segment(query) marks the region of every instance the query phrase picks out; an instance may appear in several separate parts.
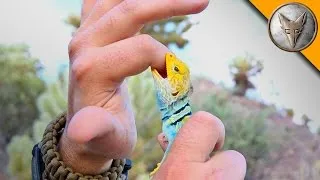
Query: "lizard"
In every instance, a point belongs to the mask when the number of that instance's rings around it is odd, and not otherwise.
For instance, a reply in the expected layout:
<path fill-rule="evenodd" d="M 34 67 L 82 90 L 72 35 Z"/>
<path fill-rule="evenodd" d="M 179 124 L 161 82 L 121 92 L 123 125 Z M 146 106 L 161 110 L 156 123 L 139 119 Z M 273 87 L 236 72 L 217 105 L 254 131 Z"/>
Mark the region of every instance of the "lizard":
<path fill-rule="evenodd" d="M 189 69 L 186 63 L 177 58 L 173 53 L 169 52 L 165 54 L 166 77 L 161 76 L 159 72 L 154 68 L 151 67 L 151 72 L 154 80 L 156 96 L 157 105 L 159 110 L 160 110 L 162 123 L 162 130 L 168 142 L 168 145 L 165 151 L 162 159 L 160 163 L 158 163 L 156 168 L 150 173 L 150 178 L 156 173 L 160 166 L 164 161 L 180 128 L 182 127 L 192 114 L 189 97 L 192 92 L 193 88 L 191 82 Z"/>

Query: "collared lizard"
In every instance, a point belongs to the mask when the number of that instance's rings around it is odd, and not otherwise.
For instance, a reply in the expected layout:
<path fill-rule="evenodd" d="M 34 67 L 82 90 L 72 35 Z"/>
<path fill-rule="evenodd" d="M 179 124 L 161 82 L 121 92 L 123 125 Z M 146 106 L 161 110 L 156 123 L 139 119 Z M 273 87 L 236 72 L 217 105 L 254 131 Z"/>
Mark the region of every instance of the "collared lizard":
<path fill-rule="evenodd" d="M 162 130 L 166 137 L 168 141 L 168 145 L 161 162 L 157 164 L 157 168 L 155 168 L 150 174 L 150 178 L 154 175 L 164 161 L 167 155 L 178 132 L 185 122 L 188 120 L 192 113 L 191 107 L 189 103 L 189 96 L 192 91 L 192 87 L 190 77 L 190 72 L 188 66 L 184 62 L 179 59 L 172 53 L 167 53 L 165 57 L 166 65 L 166 77 L 162 77 L 156 69 L 151 68 L 152 75 L 153 75 L 156 92 L 157 105 L 161 113 L 162 126 Z"/>

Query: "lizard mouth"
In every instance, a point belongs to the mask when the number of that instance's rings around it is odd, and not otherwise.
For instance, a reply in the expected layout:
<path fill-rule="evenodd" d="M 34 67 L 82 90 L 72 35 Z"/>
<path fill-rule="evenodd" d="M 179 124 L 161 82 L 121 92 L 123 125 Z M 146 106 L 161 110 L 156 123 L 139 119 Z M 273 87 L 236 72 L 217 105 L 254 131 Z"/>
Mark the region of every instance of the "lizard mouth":
<path fill-rule="evenodd" d="M 156 78 L 159 79 L 167 79 L 167 72 L 162 73 L 160 74 L 155 68 L 151 68 L 152 75 Z"/>
<path fill-rule="evenodd" d="M 167 89 L 167 85 L 169 85 L 169 83 L 168 79 L 166 75 L 164 76 L 159 73 L 156 69 L 152 68 L 151 67 L 151 71 L 154 78 L 156 84 L 162 88 L 165 89 Z M 171 92 L 171 95 L 174 97 L 178 95 L 180 93 L 177 91 L 173 92 Z"/>

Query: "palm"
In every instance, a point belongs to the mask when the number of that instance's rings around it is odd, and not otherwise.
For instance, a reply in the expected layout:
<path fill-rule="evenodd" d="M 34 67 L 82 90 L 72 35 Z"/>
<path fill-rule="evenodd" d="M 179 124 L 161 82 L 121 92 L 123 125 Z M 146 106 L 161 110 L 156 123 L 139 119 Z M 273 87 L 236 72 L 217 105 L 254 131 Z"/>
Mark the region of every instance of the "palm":
<path fill-rule="evenodd" d="M 84 108 L 89 107 L 95 109 L 92 115 L 102 114 L 106 117 L 102 119 L 102 124 L 93 122 L 88 119 L 84 121 L 79 121 L 75 120 L 68 128 L 68 132 L 74 132 L 79 130 L 79 127 L 84 130 L 80 133 L 74 133 L 71 138 L 76 140 L 86 138 L 91 141 L 91 145 L 97 153 L 104 154 L 107 152 L 115 155 L 112 157 L 122 158 L 127 157 L 132 152 L 137 139 L 137 135 L 134 117 L 127 88 L 126 82 L 114 83 L 113 87 L 109 87 L 107 92 L 103 89 L 97 90 L 97 87 L 88 89 L 79 87 L 78 88 L 74 88 L 73 84 L 78 84 L 74 81 L 71 81 L 70 88 L 70 99 L 73 99 L 81 97 L 81 101 L 72 101 L 76 103 L 69 103 L 69 110 L 71 110 L 69 116 L 71 118 Z M 96 137 L 91 133 L 95 131 Z M 107 143 L 101 143 L 101 141 L 107 141 Z M 112 136 L 111 140 L 107 136 Z M 100 91 L 105 93 L 96 93 Z M 103 83 L 95 83 L 98 85 Z M 94 89 L 94 91 L 90 91 L 90 89 Z M 90 95 L 92 94 L 97 94 L 94 96 Z M 101 127 L 105 125 L 105 129 Z M 92 136 L 94 137 L 87 137 Z"/>

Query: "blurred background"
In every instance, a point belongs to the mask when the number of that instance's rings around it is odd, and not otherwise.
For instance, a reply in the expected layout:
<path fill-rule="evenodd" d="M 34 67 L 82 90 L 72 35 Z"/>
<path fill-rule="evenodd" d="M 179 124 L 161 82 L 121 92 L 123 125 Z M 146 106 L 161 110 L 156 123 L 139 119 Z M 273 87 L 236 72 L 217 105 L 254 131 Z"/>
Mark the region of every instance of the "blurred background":
<path fill-rule="evenodd" d="M 192 73 L 194 90 L 192 97 L 192 104 L 194 111 L 203 110 L 210 112 L 222 119 L 226 129 L 226 140 L 224 148 L 237 150 L 246 157 L 248 167 L 246 179 L 251 180 L 283 179 L 302 180 L 320 179 L 320 115 L 318 111 L 320 106 L 320 88 L 319 73 L 299 54 L 286 52 L 279 49 L 270 41 L 267 31 L 267 23 L 248 2 L 237 0 L 213 0 L 204 12 L 198 15 L 177 17 L 152 23 L 145 26 L 140 32 L 149 34 L 167 46 L 189 65 Z M 0 162 L 0 179 L 31 179 L 31 152 L 33 145 L 39 142 L 46 125 L 67 108 L 68 64 L 67 47 L 73 32 L 78 28 L 81 5 L 81 0 L 33 0 L 27 1 L 3 0 L 0 7 Z M 148 174 L 162 158 L 162 152 L 156 141 L 156 136 L 161 130 L 160 115 L 156 106 L 151 72 L 147 71 L 137 76 L 129 78 L 129 87 L 135 111 L 138 131 L 138 141 L 132 157 L 134 166 L 130 173 L 130 179 L 142 180 L 148 178 Z"/>

